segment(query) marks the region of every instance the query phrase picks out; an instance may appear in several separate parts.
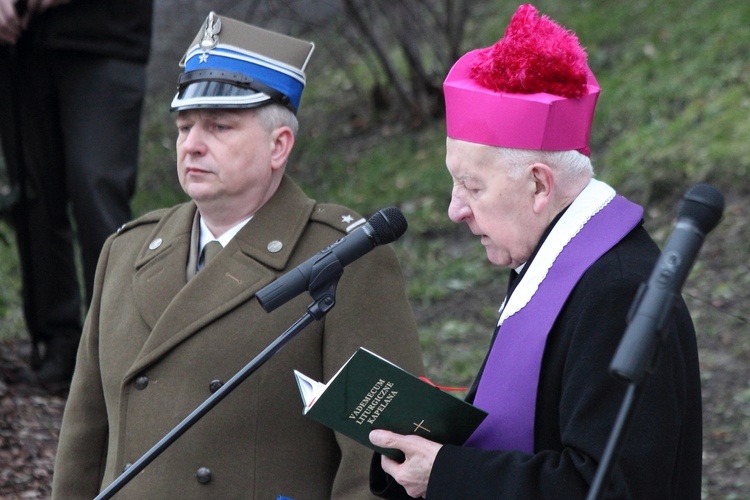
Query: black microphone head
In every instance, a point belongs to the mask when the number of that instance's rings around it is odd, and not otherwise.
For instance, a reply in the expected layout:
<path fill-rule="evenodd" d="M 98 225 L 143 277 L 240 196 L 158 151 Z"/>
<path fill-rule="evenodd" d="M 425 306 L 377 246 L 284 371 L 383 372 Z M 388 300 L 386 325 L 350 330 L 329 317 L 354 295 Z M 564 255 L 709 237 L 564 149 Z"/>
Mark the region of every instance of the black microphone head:
<path fill-rule="evenodd" d="M 368 220 L 368 224 L 373 228 L 374 234 L 371 236 L 378 245 L 391 243 L 403 235 L 408 227 L 408 224 L 402 212 L 396 207 L 388 207 L 377 212 Z"/>
<path fill-rule="evenodd" d="M 678 214 L 678 218 L 688 218 L 694 221 L 699 229 L 705 234 L 714 229 L 719 222 L 723 214 L 725 204 L 723 195 L 715 188 L 707 184 L 700 183 L 693 186 L 684 196 Z"/>

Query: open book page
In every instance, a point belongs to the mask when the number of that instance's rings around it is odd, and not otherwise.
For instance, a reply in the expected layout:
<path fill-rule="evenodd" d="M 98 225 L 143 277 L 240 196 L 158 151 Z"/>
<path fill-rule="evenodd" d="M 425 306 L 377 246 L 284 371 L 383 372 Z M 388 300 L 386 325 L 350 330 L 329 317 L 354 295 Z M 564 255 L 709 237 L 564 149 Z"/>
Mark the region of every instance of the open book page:
<path fill-rule="evenodd" d="M 320 382 L 316 381 L 296 370 L 294 372 L 296 379 L 304 405 L 304 411 L 305 415 L 325 389 L 326 385 Z"/>
<path fill-rule="evenodd" d="M 307 376 L 296 370 L 294 370 L 295 377 L 299 388 L 304 405 L 303 415 L 307 413 L 316 401 L 333 381 L 344 369 L 354 356 L 352 355 L 329 381 L 326 385 Z M 389 363 L 387 360 L 363 348 L 359 348 Z"/>

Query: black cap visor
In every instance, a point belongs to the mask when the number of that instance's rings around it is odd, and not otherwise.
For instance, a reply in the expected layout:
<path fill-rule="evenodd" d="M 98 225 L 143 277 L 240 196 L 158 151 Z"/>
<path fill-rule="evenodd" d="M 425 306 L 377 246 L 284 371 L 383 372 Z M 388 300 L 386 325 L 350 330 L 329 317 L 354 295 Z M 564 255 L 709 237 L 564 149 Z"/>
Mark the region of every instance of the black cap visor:
<path fill-rule="evenodd" d="M 171 111 L 177 110 L 199 108 L 251 108 L 267 104 L 269 100 L 285 106 L 296 112 L 287 96 L 268 86 L 243 74 L 217 70 L 201 70 L 188 72 L 180 75 L 178 82 L 178 91 L 171 105 Z"/>

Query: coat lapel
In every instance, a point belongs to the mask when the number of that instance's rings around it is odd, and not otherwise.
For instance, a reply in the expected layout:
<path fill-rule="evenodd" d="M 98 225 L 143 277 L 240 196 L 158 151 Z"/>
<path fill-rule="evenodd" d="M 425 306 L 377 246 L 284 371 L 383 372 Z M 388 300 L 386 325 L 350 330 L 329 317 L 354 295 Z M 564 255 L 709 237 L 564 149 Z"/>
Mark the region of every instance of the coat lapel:
<path fill-rule="evenodd" d="M 190 249 L 190 235 L 196 207 L 191 203 L 179 207 L 164 217 L 142 249 L 137 261 L 133 289 L 142 316 L 152 330 L 128 375 L 137 374 L 194 334 L 242 304 L 254 298 L 256 292 L 275 278 L 278 272 L 284 269 L 306 226 L 315 204 L 286 176 L 276 194 L 231 241 L 213 261 L 188 282 L 185 275 Z M 161 244 L 153 250 L 154 242 L 160 240 Z"/>

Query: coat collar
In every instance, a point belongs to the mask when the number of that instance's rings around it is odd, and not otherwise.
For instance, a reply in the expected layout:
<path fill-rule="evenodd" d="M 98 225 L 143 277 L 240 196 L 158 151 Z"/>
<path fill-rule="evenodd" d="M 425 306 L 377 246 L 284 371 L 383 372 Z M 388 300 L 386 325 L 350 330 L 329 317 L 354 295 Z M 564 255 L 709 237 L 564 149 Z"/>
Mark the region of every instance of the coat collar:
<path fill-rule="evenodd" d="M 278 271 L 284 269 L 306 226 L 314 207 L 314 201 L 309 199 L 304 193 L 289 177 L 285 175 L 276 193 L 253 217 L 249 223 L 232 239 L 238 243 L 242 252 L 262 264 Z M 176 253 L 185 258 L 185 263 L 189 257 L 190 248 L 184 249 L 184 243 L 192 244 L 184 238 L 191 234 L 197 208 L 192 201 L 175 207 L 164 216 L 140 249 L 135 265 L 137 271 L 163 255 Z M 178 286 L 184 286 L 186 280 L 182 280 Z"/>
<path fill-rule="evenodd" d="M 276 193 L 268 202 L 209 265 L 188 281 L 186 271 L 191 251 L 191 235 L 196 206 L 191 202 L 175 207 L 164 216 L 144 243 L 136 260 L 133 281 L 133 292 L 139 312 L 152 330 L 129 374 L 135 374 L 210 323 L 227 314 L 239 305 L 252 299 L 257 291 L 275 278 L 277 273 L 285 268 L 306 227 L 315 204 L 286 176 Z"/>
<path fill-rule="evenodd" d="M 287 265 L 292 254 L 307 225 L 315 205 L 289 177 L 285 176 L 282 181 L 275 195 L 255 214 L 251 220 L 234 238 L 244 254 L 260 263 L 277 271 L 283 270 Z"/>

